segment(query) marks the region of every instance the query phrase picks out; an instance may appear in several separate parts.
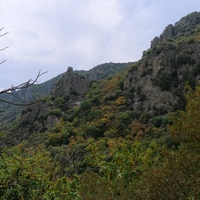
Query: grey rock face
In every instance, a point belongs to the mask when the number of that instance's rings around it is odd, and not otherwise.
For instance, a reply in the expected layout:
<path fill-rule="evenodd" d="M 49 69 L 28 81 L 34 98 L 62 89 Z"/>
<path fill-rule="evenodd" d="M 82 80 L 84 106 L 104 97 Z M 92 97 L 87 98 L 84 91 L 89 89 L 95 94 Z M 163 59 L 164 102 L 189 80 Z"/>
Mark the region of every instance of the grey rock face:
<path fill-rule="evenodd" d="M 168 25 L 165 29 L 163 33 L 160 37 L 160 38 L 165 40 L 168 39 L 172 38 L 174 35 L 174 27 L 171 23 L 170 25 Z"/>
<path fill-rule="evenodd" d="M 46 122 L 46 126 L 44 126 L 48 129 L 52 128 L 53 127 L 58 123 L 61 121 L 56 117 L 57 116 L 51 115 L 49 117 L 48 115 Z"/>
<path fill-rule="evenodd" d="M 184 88 L 187 81 L 192 86 L 198 85 L 200 70 L 199 71 L 200 63 L 200 46 L 199 42 L 188 44 L 188 42 L 182 42 L 184 43 L 174 45 L 173 48 L 165 48 L 158 53 L 153 51 L 148 55 L 144 56 L 135 69 L 129 71 L 126 77 L 124 82 L 124 86 L 125 90 L 132 91 L 132 107 L 134 111 L 141 112 L 145 112 L 151 114 L 155 112 L 163 114 L 177 109 L 182 109 L 184 105 Z"/>
<path fill-rule="evenodd" d="M 48 104 L 48 103 L 37 101 L 31 105 L 26 109 L 22 112 L 20 119 L 20 123 L 19 128 L 15 131 L 15 135 L 19 140 L 23 139 L 27 139 L 31 134 L 35 133 L 39 133 L 44 131 L 48 129 L 53 127 L 55 124 L 59 122 L 59 119 L 55 116 L 48 116 L 48 119 L 46 116 L 52 108 L 53 110 L 53 106 Z"/>
<path fill-rule="evenodd" d="M 161 37 L 155 37 L 151 43 L 151 48 L 155 47 L 160 41 L 168 40 L 169 39 L 174 38 L 172 37 L 178 38 L 184 35 L 186 35 L 188 36 L 193 34 L 193 30 L 194 26 L 195 26 L 200 23 L 200 12 L 194 12 L 180 19 L 180 21 L 176 22 L 175 25 L 170 24 L 165 28 L 163 32 L 160 36 Z"/>
<path fill-rule="evenodd" d="M 15 132 L 16 137 L 25 139 L 29 137 L 31 134 L 43 132 L 53 127 L 58 123 L 60 122 L 59 117 L 54 113 L 51 111 L 58 109 L 62 114 L 62 111 L 57 107 L 56 103 L 51 102 L 37 101 L 33 103 L 32 103 L 28 108 L 23 111 L 20 120 L 20 126 Z M 66 95 L 70 98 L 64 103 L 70 106 L 71 107 L 76 106 L 78 103 L 80 106 L 80 102 L 84 95 L 88 90 L 89 86 L 89 82 L 83 77 L 74 73 L 72 67 L 68 67 L 66 74 L 60 79 L 52 93 L 52 97 L 55 99 L 58 97 L 63 97 Z"/>
<path fill-rule="evenodd" d="M 176 22 L 175 24 L 176 28 L 178 26 L 184 27 L 193 26 L 200 23 L 200 13 L 198 12 L 193 12 L 184 17 L 179 20 L 181 21 Z"/>
<path fill-rule="evenodd" d="M 68 67 L 66 74 L 63 76 L 57 84 L 52 93 L 52 96 L 56 98 L 58 97 L 62 97 L 66 95 L 75 94 L 80 96 L 83 97 L 84 95 L 88 90 L 89 86 L 89 82 L 82 76 L 78 75 L 74 73 L 73 74 L 73 69 L 72 67 Z"/>

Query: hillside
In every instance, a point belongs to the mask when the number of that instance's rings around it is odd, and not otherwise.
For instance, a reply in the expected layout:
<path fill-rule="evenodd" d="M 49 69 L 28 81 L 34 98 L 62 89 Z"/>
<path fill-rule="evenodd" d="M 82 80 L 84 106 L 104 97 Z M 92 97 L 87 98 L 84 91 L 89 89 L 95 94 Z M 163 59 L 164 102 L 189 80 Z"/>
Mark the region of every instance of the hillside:
<path fill-rule="evenodd" d="M 35 84 L 31 87 L 18 91 L 14 91 L 13 90 L 12 95 L 9 94 L 5 94 L 1 95 L 1 99 L 11 102 L 18 103 L 26 102 L 27 103 L 31 103 L 29 102 L 34 101 L 37 99 L 42 98 L 49 95 L 52 91 L 56 84 L 61 78 L 65 73 L 63 73 L 53 78 L 52 79 L 40 84 Z M 88 71 L 83 71 L 85 70 L 77 71 L 76 69 L 75 73 L 83 75 L 86 79 L 91 81 L 94 80 L 100 80 L 106 78 L 110 76 L 113 76 L 122 71 L 130 65 L 132 63 L 106 63 L 97 66 L 92 69 Z M 17 125 L 20 114 L 24 108 L 25 107 L 14 106 L 0 101 L 0 111 L 4 111 L 0 113 L 0 120 L 1 130 L 7 130 Z"/>
<path fill-rule="evenodd" d="M 199 84 L 200 74 L 200 13 L 194 12 L 184 17 L 173 25 L 168 25 L 160 36 L 153 39 L 150 48 L 143 53 L 143 57 L 137 62 L 120 65 L 110 64 L 111 69 L 106 70 L 105 64 L 99 66 L 92 71 L 76 73 L 71 66 L 62 76 L 51 91 L 50 95 L 32 102 L 22 113 L 14 129 L 10 133 L 2 132 L 1 141 L 2 150 L 0 161 L 0 174 L 1 180 L 0 195 L 5 199 L 74 199 L 78 200 L 95 199 L 117 199 L 121 200 L 140 199 L 144 200 L 161 199 L 173 200 L 180 199 L 199 199 L 200 192 L 200 174 L 199 170 L 200 164 L 199 150 L 200 146 L 199 124 L 200 110 L 200 88 Z"/>

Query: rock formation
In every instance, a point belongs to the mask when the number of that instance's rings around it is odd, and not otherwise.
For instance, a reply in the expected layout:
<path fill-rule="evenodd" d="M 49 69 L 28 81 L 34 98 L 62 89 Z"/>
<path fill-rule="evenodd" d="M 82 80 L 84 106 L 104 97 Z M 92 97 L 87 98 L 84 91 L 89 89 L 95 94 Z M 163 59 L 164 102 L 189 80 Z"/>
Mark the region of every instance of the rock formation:
<path fill-rule="evenodd" d="M 89 82 L 86 80 L 84 76 L 80 76 L 80 75 L 74 73 L 72 67 L 68 67 L 66 74 L 63 76 L 57 84 L 52 93 L 52 96 L 56 98 L 59 97 L 65 96 L 66 95 L 75 94 L 80 97 L 83 97 L 84 95 L 88 90 L 89 86 Z"/>
<path fill-rule="evenodd" d="M 186 101 L 184 96 L 185 90 L 185 84 L 187 83 L 193 87 L 197 85 L 200 79 L 200 13 L 195 12 L 183 18 L 174 25 L 168 25 L 160 36 L 161 37 L 155 37 L 151 44 L 151 48 L 144 52 L 142 59 L 129 67 L 126 74 L 123 78 L 123 88 L 119 95 L 125 95 L 128 106 L 134 114 L 132 115 L 140 117 L 143 114 L 147 114 L 150 118 L 155 116 L 160 117 L 164 116 L 170 112 L 179 109 L 184 109 Z M 34 103 L 22 113 L 19 128 L 16 132 L 17 136 L 28 135 L 50 129 L 55 125 L 64 114 L 66 110 L 80 104 L 89 88 L 89 83 L 84 77 L 73 72 L 73 68 L 69 67 L 66 73 L 58 82 L 53 91 L 50 100 L 46 101 L 38 101 Z"/>
<path fill-rule="evenodd" d="M 197 27 L 200 25 L 200 13 L 195 12 L 183 18 L 173 26 L 173 25 L 167 26 L 160 37 L 155 37 L 152 42 L 151 47 L 148 51 L 144 52 L 143 58 L 134 66 L 129 71 L 124 82 L 124 86 L 126 90 L 131 91 L 134 98 L 131 98 L 133 110 L 140 112 L 145 112 L 151 115 L 155 114 L 160 115 L 179 109 L 183 109 L 185 105 L 184 90 L 186 82 L 193 87 L 198 84 L 200 77 L 200 45 L 199 40 L 200 34 Z"/>
<path fill-rule="evenodd" d="M 32 133 L 38 133 L 43 132 L 51 128 L 56 125 L 60 120 L 60 116 L 61 118 L 63 113 L 62 109 L 69 109 L 81 103 L 79 102 L 84 98 L 84 94 L 88 91 L 89 87 L 89 82 L 82 76 L 75 74 L 72 67 L 68 67 L 66 74 L 59 80 L 54 89 L 51 96 L 45 99 L 35 101 L 24 110 L 21 115 L 19 127 L 15 132 L 15 136 L 20 140 L 20 138 L 27 139 Z M 62 103 L 62 107 L 61 109 L 58 105 L 60 100 Z"/>
<path fill-rule="evenodd" d="M 151 44 L 151 48 L 152 48 L 157 45 L 159 41 L 162 41 L 167 40 L 172 38 L 176 39 L 181 37 L 184 36 L 189 36 L 193 34 L 194 32 L 194 27 L 198 25 L 200 22 L 200 13 L 198 12 L 194 12 L 182 18 L 177 22 L 176 21 L 175 25 L 170 24 L 168 25 L 160 36 L 161 37 L 157 37 L 157 36 L 152 40 Z"/>

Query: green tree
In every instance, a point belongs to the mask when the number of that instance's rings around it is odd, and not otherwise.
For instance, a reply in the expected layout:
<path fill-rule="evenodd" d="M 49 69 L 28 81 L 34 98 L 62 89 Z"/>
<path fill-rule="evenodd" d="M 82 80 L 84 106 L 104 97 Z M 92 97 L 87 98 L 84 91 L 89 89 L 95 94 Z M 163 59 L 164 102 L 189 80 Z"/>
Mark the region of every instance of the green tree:
<path fill-rule="evenodd" d="M 200 87 L 198 86 L 194 91 L 189 87 L 187 87 L 188 91 L 186 96 L 187 100 L 187 105 L 185 111 L 179 111 L 171 117 L 172 123 L 169 127 L 169 131 L 172 139 L 175 145 L 171 150 L 166 148 L 162 151 L 163 161 L 157 166 L 153 166 L 151 170 L 145 172 L 141 177 L 138 183 L 137 188 L 138 188 L 135 192 L 138 199 L 161 199 L 174 200 L 179 199 L 183 200 L 188 199 L 199 199 L 200 193 L 200 156 L 199 152 L 200 146 L 200 129 L 199 125 L 200 113 Z"/>
<path fill-rule="evenodd" d="M 179 111 L 172 117 L 173 125 L 169 127 L 169 130 L 171 134 L 171 136 L 174 141 L 185 145 L 191 150 L 199 151 L 200 147 L 200 125 L 199 127 L 200 121 L 200 88 L 198 85 L 194 91 L 190 88 L 192 87 L 187 86 L 188 92 L 186 95 L 187 103 L 186 110 L 184 111 Z"/>
<path fill-rule="evenodd" d="M 1 149 L 0 156 L 0 199 L 4 200 L 5 199 L 41 199 L 44 191 L 47 190 L 51 182 L 55 179 L 59 169 L 58 165 L 51 158 L 49 152 L 44 149 L 43 147 L 39 147 L 27 148 L 24 144 L 20 144 L 10 149 Z"/>

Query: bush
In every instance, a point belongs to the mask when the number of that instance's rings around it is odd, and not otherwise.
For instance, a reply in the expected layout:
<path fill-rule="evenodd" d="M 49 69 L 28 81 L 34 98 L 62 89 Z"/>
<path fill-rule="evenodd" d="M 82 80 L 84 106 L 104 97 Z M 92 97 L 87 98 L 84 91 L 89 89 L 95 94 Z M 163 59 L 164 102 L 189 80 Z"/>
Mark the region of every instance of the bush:
<path fill-rule="evenodd" d="M 192 37 L 188 39 L 188 44 L 192 44 L 196 42 L 195 40 L 196 39 Z"/>
<path fill-rule="evenodd" d="M 120 80 L 119 85 L 120 88 L 123 92 L 124 88 L 124 84 L 123 80 Z"/>
<path fill-rule="evenodd" d="M 95 119 L 98 119 L 102 117 L 103 111 L 101 110 L 94 110 L 90 112 L 88 116 L 88 120 L 91 121 Z"/>
<path fill-rule="evenodd" d="M 80 109 L 83 110 L 88 110 L 92 107 L 92 103 L 88 100 L 86 100 L 82 102 L 80 106 Z"/>
<path fill-rule="evenodd" d="M 176 87 L 178 85 L 179 81 L 178 77 L 177 76 L 177 72 L 173 71 L 175 72 L 168 73 L 170 74 L 164 73 L 162 74 L 154 80 L 153 79 L 154 84 L 160 86 L 163 91 L 165 90 L 170 91 L 170 90 L 172 87 Z"/>
<path fill-rule="evenodd" d="M 188 64 L 192 65 L 195 64 L 196 61 L 189 55 L 185 54 L 179 54 L 178 56 L 177 54 L 176 60 L 176 64 L 180 66 L 180 65 L 184 65 Z"/>
<path fill-rule="evenodd" d="M 61 97 L 59 97 L 55 99 L 54 102 L 56 105 L 60 107 L 60 105 L 61 107 L 63 103 L 64 105 L 64 99 Z"/>
<path fill-rule="evenodd" d="M 62 112 L 61 109 L 57 108 L 53 109 L 48 113 L 48 117 L 49 115 L 53 115 L 57 117 L 61 117 L 62 116 Z"/>
<path fill-rule="evenodd" d="M 59 146 L 63 144 L 68 144 L 69 142 L 70 133 L 68 131 L 64 131 L 60 133 L 55 134 L 57 133 L 54 133 L 50 134 L 50 135 L 46 143 L 47 146 Z"/>

